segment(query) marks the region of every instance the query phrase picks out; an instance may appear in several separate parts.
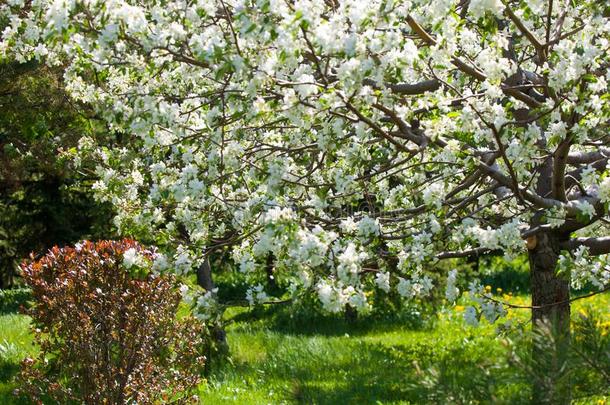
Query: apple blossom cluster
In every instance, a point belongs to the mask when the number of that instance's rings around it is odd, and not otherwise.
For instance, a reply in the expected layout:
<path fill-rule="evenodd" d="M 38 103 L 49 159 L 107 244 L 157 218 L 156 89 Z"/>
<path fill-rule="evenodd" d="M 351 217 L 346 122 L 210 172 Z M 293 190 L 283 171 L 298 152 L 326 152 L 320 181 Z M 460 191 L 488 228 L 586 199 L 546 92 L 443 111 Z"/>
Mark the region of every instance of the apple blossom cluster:
<path fill-rule="evenodd" d="M 340 312 L 349 304 L 354 308 L 361 312 L 366 312 L 370 307 L 363 292 L 357 290 L 352 286 L 344 286 L 342 282 L 334 283 L 321 280 L 316 286 L 319 299 L 324 309 L 332 313 Z"/>
<path fill-rule="evenodd" d="M 434 286 L 429 276 L 425 275 L 422 277 L 416 276 L 411 279 L 406 279 L 398 276 L 397 292 L 403 297 L 409 299 L 417 297 L 427 296 L 431 291 Z"/>
<path fill-rule="evenodd" d="M 0 21 L 7 21 L 0 40 L 0 57 L 21 61 L 34 60 L 65 68 L 65 88 L 76 101 L 91 105 L 112 132 L 129 140 L 98 147 L 85 138 L 79 151 L 98 161 L 95 190 L 99 200 L 111 202 L 117 209 L 115 224 L 121 233 L 152 238 L 167 251 L 159 266 L 187 274 L 211 254 L 228 259 L 252 284 L 245 298 L 254 305 L 269 299 L 260 278 L 270 267 L 275 279 L 290 286 L 291 294 L 314 293 L 327 311 L 337 312 L 349 305 L 363 311 L 370 307 L 367 297 L 375 291 L 396 292 L 406 299 L 425 296 L 436 287 L 427 273 L 439 259 L 499 251 L 510 257 L 528 252 L 523 237 L 538 232 L 570 233 L 606 218 L 609 195 L 607 133 L 610 116 L 609 71 L 610 23 L 598 1 L 559 4 L 548 10 L 538 3 L 489 0 L 462 2 L 428 1 L 220 0 L 192 1 L 11 0 L 0 5 Z M 504 312 L 501 306 L 482 298 L 464 314 L 473 323 L 482 315 L 491 321 Z M 604 265 L 594 264 L 574 277 L 608 283 Z M 457 298 L 456 271 L 449 272 L 445 295 L 450 302 Z M 218 308 L 209 290 L 196 304 L 204 312 Z M 587 255 L 586 264 L 598 260 Z"/>
<path fill-rule="evenodd" d="M 559 270 L 570 275 L 571 286 L 576 289 L 580 289 L 588 285 L 591 285 L 600 290 L 604 289 L 610 285 L 610 259 L 609 255 L 605 255 L 599 256 L 596 260 L 592 260 L 586 247 L 582 246 L 570 254 L 562 254 L 559 259 Z"/>
<path fill-rule="evenodd" d="M 458 297 L 459 297 L 460 291 L 456 284 L 458 272 L 455 268 L 448 273 L 445 295 L 446 299 L 451 302 L 455 302 Z"/>
<path fill-rule="evenodd" d="M 133 267 L 134 265 L 137 266 L 144 264 L 144 260 L 145 260 L 143 256 L 138 255 L 137 251 L 133 248 L 130 248 L 125 251 L 123 255 L 123 264 L 125 268 L 129 269 Z"/>
<path fill-rule="evenodd" d="M 464 315 L 464 321 L 471 326 L 477 326 L 482 318 L 486 319 L 490 323 L 494 323 L 499 318 L 505 316 L 507 312 L 503 305 L 500 303 L 490 299 L 490 295 L 480 283 L 475 279 L 469 283 L 469 296 L 473 303 L 476 307 L 472 305 L 465 308 Z"/>

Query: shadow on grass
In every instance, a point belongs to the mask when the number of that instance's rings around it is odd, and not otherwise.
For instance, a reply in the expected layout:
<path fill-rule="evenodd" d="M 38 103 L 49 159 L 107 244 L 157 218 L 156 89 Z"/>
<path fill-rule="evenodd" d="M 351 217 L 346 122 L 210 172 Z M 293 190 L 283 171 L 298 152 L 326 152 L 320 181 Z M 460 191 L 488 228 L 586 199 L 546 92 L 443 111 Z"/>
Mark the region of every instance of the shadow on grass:
<path fill-rule="evenodd" d="M 299 403 L 332 404 L 360 404 L 404 400 L 411 401 L 420 399 L 426 395 L 421 388 L 410 386 L 408 382 L 413 374 L 414 366 L 408 360 L 411 356 L 408 349 L 395 347 L 389 348 L 376 344 L 362 344 L 350 346 L 350 357 L 326 359 L 321 357 L 310 362 L 304 367 L 296 368 L 289 366 L 279 372 L 289 374 L 292 380 L 290 390 L 286 396 Z"/>
<path fill-rule="evenodd" d="M 358 357 L 316 368 L 297 371 L 294 376 L 296 382 L 293 386 L 292 398 L 300 403 L 333 404 L 360 404 L 393 403 L 399 401 L 414 403 L 528 403 L 527 386 L 515 391 L 508 377 L 509 368 L 490 359 L 486 360 L 458 350 L 442 353 L 438 349 L 424 344 L 409 346 L 403 345 L 387 347 L 377 344 L 363 344 L 357 349 Z M 338 378 L 336 385 L 324 383 Z"/>
<path fill-rule="evenodd" d="M 506 377 L 509 370 L 506 364 L 487 356 L 488 350 L 472 350 L 460 345 L 448 350 L 431 342 L 416 342 L 389 346 L 378 342 L 368 342 L 363 340 L 308 338 L 296 338 L 285 341 L 276 346 L 270 343 L 268 356 L 257 364 L 236 364 L 240 377 L 246 373 L 254 375 L 263 374 L 268 381 L 275 381 L 277 385 L 283 386 L 282 398 L 290 403 L 315 404 L 370 404 L 403 402 L 408 403 L 505 403 L 517 404 L 526 402 L 522 388 L 511 391 L 511 379 Z"/>
<path fill-rule="evenodd" d="M 433 329 L 435 320 L 435 316 L 422 317 L 420 310 L 416 308 L 406 308 L 395 312 L 379 314 L 374 313 L 350 318 L 343 313 L 337 314 L 330 314 L 324 313 L 314 307 L 305 308 L 289 305 L 259 307 L 236 314 L 230 318 L 230 322 L 239 324 L 240 329 L 244 324 L 246 328 L 253 329 L 262 328 L 271 331 L 289 335 L 306 336 L 313 336 L 317 335 L 330 337 L 337 336 L 343 336 L 347 334 L 357 336 L 365 335 L 373 331 L 377 333 L 403 330 L 419 331 Z"/>

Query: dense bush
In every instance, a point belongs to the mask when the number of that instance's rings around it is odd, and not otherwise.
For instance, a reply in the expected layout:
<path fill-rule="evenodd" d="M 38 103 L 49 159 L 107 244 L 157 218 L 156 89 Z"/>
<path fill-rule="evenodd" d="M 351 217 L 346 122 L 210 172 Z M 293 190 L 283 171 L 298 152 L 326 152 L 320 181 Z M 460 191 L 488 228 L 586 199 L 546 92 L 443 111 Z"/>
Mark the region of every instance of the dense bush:
<path fill-rule="evenodd" d="M 160 403 L 186 403 L 195 399 L 189 395 L 199 382 L 204 358 L 201 354 L 201 327 L 193 318 L 175 319 L 181 297 L 173 278 L 156 274 L 149 270 L 155 253 L 130 240 L 118 241 L 84 242 L 73 248 L 53 248 L 42 258 L 22 266 L 24 279 L 31 288 L 35 303 L 29 312 L 36 328 L 35 335 L 41 350 L 38 359 L 26 359 L 23 364 L 21 391 L 40 401 L 50 398 L 64 403 L 72 401 L 89 404 Z"/>

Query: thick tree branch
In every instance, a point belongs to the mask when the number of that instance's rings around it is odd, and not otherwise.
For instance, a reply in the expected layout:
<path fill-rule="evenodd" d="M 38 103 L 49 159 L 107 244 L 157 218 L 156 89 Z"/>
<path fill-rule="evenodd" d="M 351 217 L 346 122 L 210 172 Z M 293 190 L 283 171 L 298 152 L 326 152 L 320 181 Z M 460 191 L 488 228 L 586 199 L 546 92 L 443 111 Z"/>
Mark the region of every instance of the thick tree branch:
<path fill-rule="evenodd" d="M 577 249 L 581 246 L 585 246 L 589 249 L 589 253 L 593 255 L 601 255 L 610 253 L 610 237 L 586 238 L 583 237 L 579 238 L 572 239 L 562 244 L 560 248 L 566 249 L 572 251 Z"/>
<path fill-rule="evenodd" d="M 531 108 L 537 108 L 541 106 L 541 103 L 532 97 L 516 88 L 503 83 L 502 89 L 505 94 L 523 102 Z M 484 72 L 455 56 L 452 56 L 451 63 L 464 73 L 480 81 L 485 81 L 487 77 Z M 436 45 L 436 40 L 410 16 L 407 17 L 407 22 L 410 27 L 419 37 L 423 42 L 430 46 Z M 417 84 L 421 87 L 406 87 L 405 90 L 414 91 L 420 91 L 424 83 L 428 86 L 433 86 L 433 80 Z M 544 47 L 538 43 L 538 47 L 536 49 L 543 53 Z M 422 93 L 413 93 L 417 95 Z M 405 92 L 404 94 L 410 94 Z"/>
<path fill-rule="evenodd" d="M 413 84 L 401 83 L 397 84 L 393 84 L 389 86 L 394 93 L 408 95 L 415 95 L 424 93 L 430 91 L 434 91 L 440 88 L 441 83 L 436 80 L 427 80 L 417 83 Z"/>
<path fill-rule="evenodd" d="M 542 197 L 529 190 L 521 188 L 520 191 L 524 199 L 540 208 L 562 207 L 567 209 L 568 205 L 556 200 Z M 479 167 L 485 171 L 491 177 L 496 180 L 501 184 L 512 190 L 513 190 L 512 180 L 498 170 L 488 165 L 483 162 L 479 162 Z M 571 207 L 571 212 L 574 213 L 574 207 Z"/>
<path fill-rule="evenodd" d="M 542 55 L 544 51 L 544 47 L 541 43 L 536 37 L 524 24 L 521 20 L 512 10 L 508 4 L 507 4 L 505 8 L 506 13 L 510 19 L 517 27 L 522 34 L 527 38 L 537 51 L 539 55 Z"/>
<path fill-rule="evenodd" d="M 429 35 L 423 27 L 421 27 L 410 15 L 408 16 L 407 17 L 407 22 L 410 27 L 426 44 L 431 46 L 436 44 L 436 42 L 434 38 Z"/>
<path fill-rule="evenodd" d="M 394 84 L 390 83 L 385 83 L 384 86 L 390 89 L 394 93 L 404 95 L 417 95 L 425 93 L 430 91 L 434 91 L 440 88 L 441 84 L 440 82 L 434 79 L 429 80 L 423 80 L 423 81 L 411 84 L 412 83 L 398 83 Z M 370 79 L 364 79 L 362 84 L 368 85 L 376 89 L 381 89 L 380 85 L 376 82 Z"/>
<path fill-rule="evenodd" d="M 538 101 L 532 97 L 513 87 L 509 87 L 502 85 L 502 89 L 504 93 L 522 102 L 531 108 L 539 108 L 542 104 Z"/>
<path fill-rule="evenodd" d="M 567 157 L 571 146 L 571 142 L 570 138 L 567 138 L 562 141 L 555 151 L 553 157 L 552 190 L 552 194 L 555 199 L 563 202 L 567 202 L 565 188 L 565 171 L 567 163 Z"/>
<path fill-rule="evenodd" d="M 604 147 L 600 147 L 599 150 L 592 151 L 588 152 L 572 152 L 568 153 L 567 158 L 567 163 L 571 165 L 584 164 L 590 164 L 602 159 L 606 159 L 607 160 L 610 156 L 610 148 Z"/>

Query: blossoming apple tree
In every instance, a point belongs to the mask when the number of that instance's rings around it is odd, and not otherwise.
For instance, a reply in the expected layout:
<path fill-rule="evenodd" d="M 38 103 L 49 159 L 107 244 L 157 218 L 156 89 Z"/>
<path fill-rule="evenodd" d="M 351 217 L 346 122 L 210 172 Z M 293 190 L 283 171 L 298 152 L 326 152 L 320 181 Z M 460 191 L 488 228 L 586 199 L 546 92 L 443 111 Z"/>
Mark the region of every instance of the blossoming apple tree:
<path fill-rule="evenodd" d="M 602 2 L 467 0 L 458 1 L 254 0 L 132 0 L 9 0 L 0 10 L 11 22 L 2 35 L 1 54 L 23 60 L 34 58 L 65 67 L 66 88 L 77 101 L 94 105 L 111 130 L 129 137 L 131 147 L 99 147 L 83 138 L 81 150 L 99 155 L 97 193 L 118 207 L 117 226 L 123 231 L 154 237 L 157 242 L 174 248 L 160 264 L 184 273 L 204 264 L 206 256 L 229 249 L 240 271 L 253 277 L 273 267 L 273 276 L 289 284 L 292 294 L 315 293 L 326 310 L 339 312 L 347 305 L 365 311 L 370 291 L 395 289 L 407 299 L 427 294 L 434 288 L 444 288 L 450 300 L 457 298 L 459 272 L 450 272 L 447 286 L 435 286 L 426 273 L 428 264 L 438 260 L 501 252 L 508 256 L 527 253 L 530 259 L 533 320 L 553 322 L 560 336 L 569 336 L 570 288 L 592 283 L 601 290 L 608 289 L 610 240 L 606 235 L 610 182 L 608 175 L 610 98 L 608 93 L 610 32 L 609 9 Z M 480 307 L 465 312 L 472 323 L 482 315 L 492 321 L 504 311 L 502 305 L 488 299 L 474 281 L 470 291 L 480 298 Z M 263 285 L 253 284 L 247 298 L 253 303 L 268 300 Z M 215 305 L 212 290 L 198 300 L 203 312 Z"/>

